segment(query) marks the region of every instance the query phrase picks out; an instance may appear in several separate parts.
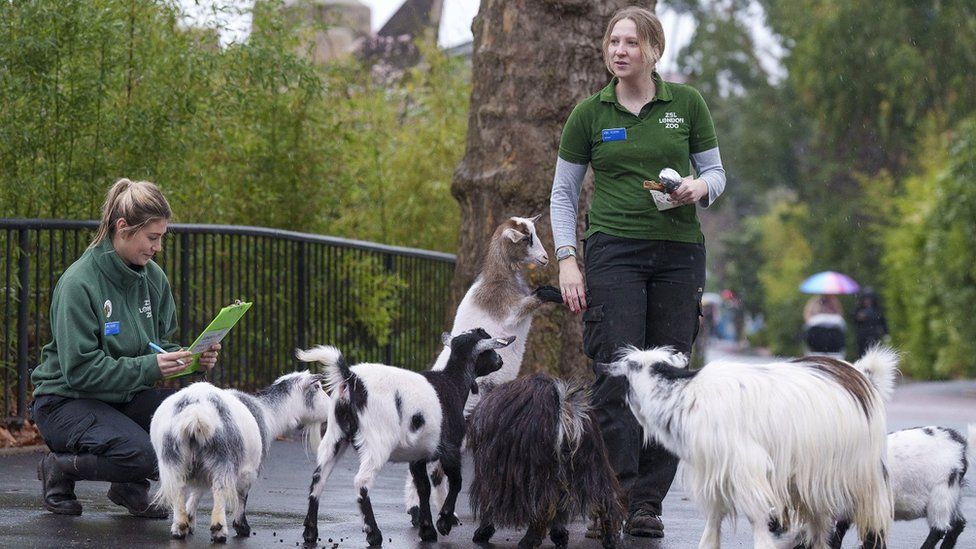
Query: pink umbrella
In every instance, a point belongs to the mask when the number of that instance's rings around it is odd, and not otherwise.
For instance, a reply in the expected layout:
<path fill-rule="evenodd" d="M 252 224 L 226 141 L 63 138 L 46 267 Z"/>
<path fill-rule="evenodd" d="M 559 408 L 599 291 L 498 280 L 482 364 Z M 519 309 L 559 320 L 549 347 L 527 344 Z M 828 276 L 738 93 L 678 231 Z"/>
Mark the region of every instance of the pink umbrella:
<path fill-rule="evenodd" d="M 852 294 L 857 293 L 860 289 L 858 283 L 848 276 L 841 273 L 830 271 L 825 271 L 813 275 L 806 279 L 800 286 L 800 291 L 804 293 L 813 294 Z"/>

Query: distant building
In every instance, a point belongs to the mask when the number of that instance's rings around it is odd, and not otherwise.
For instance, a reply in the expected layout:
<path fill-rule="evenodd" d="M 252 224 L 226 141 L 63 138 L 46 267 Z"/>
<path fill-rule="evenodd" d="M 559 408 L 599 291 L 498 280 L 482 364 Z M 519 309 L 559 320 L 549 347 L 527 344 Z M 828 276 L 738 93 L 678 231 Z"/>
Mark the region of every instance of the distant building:
<path fill-rule="evenodd" d="M 322 65 L 346 56 L 353 55 L 378 68 L 381 73 L 398 72 L 417 63 L 419 59 L 418 41 L 428 40 L 435 43 L 443 9 L 443 0 L 405 0 L 401 6 L 376 34 L 371 33 L 371 9 L 357 0 L 286 0 L 284 9 L 287 16 L 300 24 L 306 34 L 304 52 L 311 41 L 311 56 L 315 64 Z"/>

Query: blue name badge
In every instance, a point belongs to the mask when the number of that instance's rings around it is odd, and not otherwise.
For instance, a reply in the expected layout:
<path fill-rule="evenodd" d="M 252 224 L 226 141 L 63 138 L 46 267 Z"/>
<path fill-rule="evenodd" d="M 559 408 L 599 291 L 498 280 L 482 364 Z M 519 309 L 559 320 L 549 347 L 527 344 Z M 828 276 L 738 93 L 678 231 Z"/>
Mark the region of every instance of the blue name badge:
<path fill-rule="evenodd" d="M 104 325 L 104 336 L 115 335 L 120 333 L 120 321 L 114 321 L 112 322 L 106 322 Z"/>
<path fill-rule="evenodd" d="M 626 140 L 626 128 L 612 128 L 608 129 L 602 129 L 602 141 L 605 142 Z"/>

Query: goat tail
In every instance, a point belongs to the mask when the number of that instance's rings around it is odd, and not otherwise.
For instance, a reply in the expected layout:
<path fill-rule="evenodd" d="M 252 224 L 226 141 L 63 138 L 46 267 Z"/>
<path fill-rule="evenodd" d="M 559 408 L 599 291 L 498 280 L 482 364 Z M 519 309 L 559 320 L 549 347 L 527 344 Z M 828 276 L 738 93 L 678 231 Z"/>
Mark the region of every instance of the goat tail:
<path fill-rule="evenodd" d="M 881 395 L 885 403 L 889 402 L 893 393 L 895 384 L 895 376 L 898 372 L 897 367 L 900 358 L 898 353 L 890 347 L 876 345 L 869 349 L 864 356 L 855 362 L 853 366 L 867 377 L 869 381 Z"/>
<path fill-rule="evenodd" d="M 191 404 L 173 418 L 172 432 L 176 435 L 178 441 L 185 441 L 200 444 L 214 436 L 217 426 L 212 418 L 216 417 L 212 408 Z"/>
<path fill-rule="evenodd" d="M 354 376 L 349 366 L 340 350 L 333 346 L 318 346 L 307 350 L 296 350 L 296 356 L 300 361 L 307 362 L 320 362 L 324 367 L 324 372 L 327 390 L 330 395 L 333 395 L 335 389 Z"/>

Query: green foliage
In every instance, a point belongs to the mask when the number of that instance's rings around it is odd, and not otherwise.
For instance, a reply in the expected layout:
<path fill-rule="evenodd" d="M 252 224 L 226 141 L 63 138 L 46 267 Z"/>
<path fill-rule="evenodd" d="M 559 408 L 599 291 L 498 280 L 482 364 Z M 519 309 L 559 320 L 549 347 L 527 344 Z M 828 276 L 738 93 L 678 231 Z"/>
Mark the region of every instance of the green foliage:
<path fill-rule="evenodd" d="M 976 237 L 976 194 L 972 182 L 976 176 L 976 117 L 971 117 L 952 132 L 930 134 L 922 155 L 923 167 L 919 174 L 906 180 L 904 193 L 895 201 L 895 215 L 899 222 L 886 234 L 884 250 L 885 289 L 893 340 L 907 352 L 902 369 L 918 378 L 946 378 L 976 375 L 976 326 L 972 321 L 969 304 L 976 302 L 976 252 L 973 247 Z"/>

